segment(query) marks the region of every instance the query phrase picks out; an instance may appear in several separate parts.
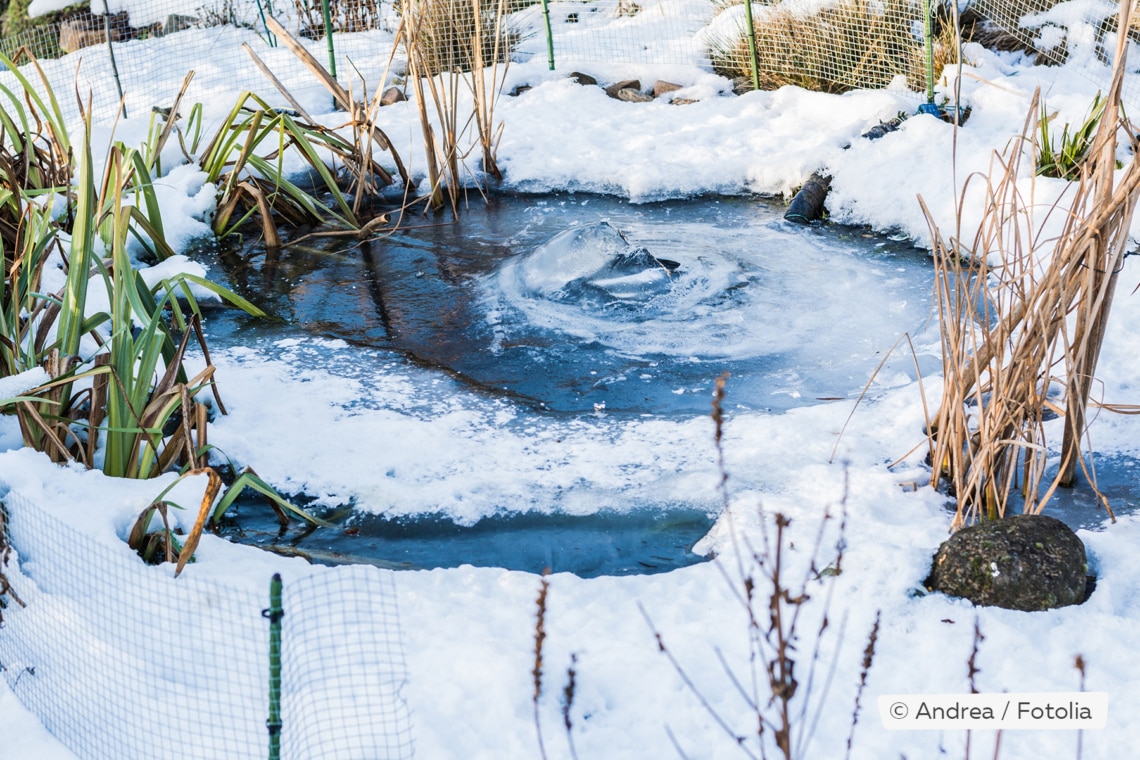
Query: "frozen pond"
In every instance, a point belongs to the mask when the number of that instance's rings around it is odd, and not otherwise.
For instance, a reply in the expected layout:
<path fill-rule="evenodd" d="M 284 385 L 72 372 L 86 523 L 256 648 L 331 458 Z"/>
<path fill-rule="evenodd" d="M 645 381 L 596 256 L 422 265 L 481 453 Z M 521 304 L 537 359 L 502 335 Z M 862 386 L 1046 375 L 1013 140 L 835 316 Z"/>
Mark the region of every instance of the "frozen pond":
<path fill-rule="evenodd" d="M 711 462 L 710 397 L 715 378 L 728 371 L 732 375 L 728 412 L 765 415 L 826 401 L 855 400 L 886 353 L 905 331 L 916 337 L 932 329 L 930 310 L 932 275 L 928 255 L 904 243 L 846 228 L 795 226 L 782 220 L 782 207 L 753 199 L 718 198 L 635 205 L 602 196 L 497 197 L 488 207 L 476 201 L 455 224 L 409 217 L 395 234 L 359 245 L 327 240 L 270 254 L 256 250 L 222 252 L 220 260 L 231 285 L 277 318 L 266 322 L 229 313 L 213 315 L 207 326 L 212 348 L 251 346 L 281 354 L 296 374 L 315 369 L 351 379 L 363 389 L 346 407 L 384 411 L 397 404 L 412 429 L 391 434 L 416 437 L 459 408 L 479 415 L 468 452 L 421 449 L 422 467 L 375 461 L 379 486 L 358 492 L 395 494 L 386 505 L 355 496 L 342 502 L 336 529 L 277 531 L 269 511 L 250 500 L 240 509 L 241 540 L 307 553 L 316 561 L 365 561 L 399 567 L 453 566 L 464 563 L 540 571 L 545 567 L 588 575 L 663 571 L 702 559 L 690 550 L 711 526 L 720 504 L 714 492 L 674 492 L 668 478 Z M 701 453 L 693 454 L 690 428 L 675 439 L 655 439 L 648 425 L 701 420 Z M 883 373 L 882 382 L 907 382 L 914 377 L 913 361 L 904 355 Z M 434 487 L 468 513 L 430 504 Z M 937 370 L 937 347 L 920 354 L 924 372 Z M 394 396 L 383 390 L 396 376 L 411 390 Z M 628 441 L 646 441 L 632 456 Z"/>
<path fill-rule="evenodd" d="M 361 246 L 293 247 L 279 253 L 235 252 L 228 257 L 227 271 L 236 289 L 298 330 L 400 352 L 413 361 L 454 374 L 472 389 L 508 395 L 539 410 L 570 413 L 707 414 L 712 380 L 731 371 L 738 408 L 784 410 L 822 399 L 853 398 L 867 381 L 885 351 L 907 330 L 913 335 L 929 327 L 932 274 L 927 254 L 902 243 L 844 228 L 806 228 L 783 222 L 782 209 L 753 199 L 705 199 L 638 205 L 598 196 L 496 198 L 490 206 L 475 201 L 456 225 L 411 217 L 397 234 Z M 267 326 L 245 322 L 232 339 L 264 333 Z"/>

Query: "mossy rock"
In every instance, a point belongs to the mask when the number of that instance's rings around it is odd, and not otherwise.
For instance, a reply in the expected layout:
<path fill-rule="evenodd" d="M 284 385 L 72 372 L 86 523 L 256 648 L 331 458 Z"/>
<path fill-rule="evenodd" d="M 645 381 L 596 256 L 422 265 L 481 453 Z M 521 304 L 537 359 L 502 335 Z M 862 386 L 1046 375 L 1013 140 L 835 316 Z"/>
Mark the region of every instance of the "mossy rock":
<path fill-rule="evenodd" d="M 1057 519 L 1041 515 L 1020 515 L 992 521 L 985 521 L 957 532 L 938 548 L 926 586 L 931 590 L 967 599 L 979 605 L 1026 611 L 1037 611 L 1081 603 L 1086 596 L 1087 576 L 1087 560 L 1083 543 L 1069 527 Z"/>

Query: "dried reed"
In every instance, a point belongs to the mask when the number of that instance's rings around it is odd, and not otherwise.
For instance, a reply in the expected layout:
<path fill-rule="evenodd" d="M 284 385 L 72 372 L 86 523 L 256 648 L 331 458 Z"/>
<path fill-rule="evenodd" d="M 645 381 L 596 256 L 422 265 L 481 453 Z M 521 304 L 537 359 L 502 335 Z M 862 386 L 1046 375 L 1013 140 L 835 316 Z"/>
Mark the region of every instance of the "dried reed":
<path fill-rule="evenodd" d="M 457 214 L 464 184 L 460 162 L 474 147 L 463 147 L 471 124 L 475 127 L 475 139 L 482 153 L 483 178 L 501 178 L 495 156 L 501 125 L 496 126 L 494 113 L 509 63 L 509 53 L 517 34 L 510 30 L 507 20 L 510 8 L 507 0 L 406 0 L 401 6 L 402 21 L 398 35 L 407 57 L 407 78 L 414 91 L 427 156 L 431 206 L 436 209 L 443 208 L 445 192 L 453 212 Z M 460 91 L 465 88 L 471 92 L 473 110 L 468 118 L 460 114 Z"/>
<path fill-rule="evenodd" d="M 1140 148 L 1129 125 L 1119 116 L 1126 36 L 1121 36 L 1103 116 L 1077 182 L 1041 217 L 1018 183 L 1034 170 L 1023 171 L 1022 160 L 1035 132 L 1039 110 L 1035 97 L 1021 136 L 1004 156 L 995 156 L 989 176 L 972 175 L 959 197 L 955 235 L 944 237 L 927 210 L 934 246 L 937 303 L 942 329 L 944 381 L 941 405 L 930 426 L 933 485 L 945 481 L 959 503 L 953 527 L 960 528 L 981 514 L 991 518 L 1003 517 L 1015 498 L 1023 499 L 1023 512 L 1040 513 L 1057 487 L 1073 485 L 1077 466 L 1085 466 L 1080 447 L 1086 432 L 1086 410 L 1118 272 L 1123 262 L 1130 224 L 1140 192 Z M 1059 470 L 1043 487 L 1048 459 L 1044 422 L 1051 413 L 1064 414 L 1065 422 Z M 970 184 L 982 181 L 985 197 L 978 228 L 965 229 L 963 209 Z M 1116 176 L 1116 148 L 1121 129 L 1132 141 L 1132 161 Z M 1120 24 L 1126 27 L 1130 8 L 1122 3 Z M 1064 391 L 1059 403 L 1053 402 L 1054 391 Z M 1050 224 L 1059 224 L 1059 233 L 1049 233 Z"/>
<path fill-rule="evenodd" d="M 533 715 L 539 749 L 542 760 L 546 760 L 547 756 L 544 743 L 540 715 L 540 701 L 543 691 L 543 649 L 546 636 L 545 623 L 547 608 L 547 597 L 549 589 L 549 581 L 544 572 L 540 584 L 540 588 L 536 601 L 537 613 L 534 639 L 535 647 L 532 675 L 534 688 L 532 699 L 533 709 Z"/>

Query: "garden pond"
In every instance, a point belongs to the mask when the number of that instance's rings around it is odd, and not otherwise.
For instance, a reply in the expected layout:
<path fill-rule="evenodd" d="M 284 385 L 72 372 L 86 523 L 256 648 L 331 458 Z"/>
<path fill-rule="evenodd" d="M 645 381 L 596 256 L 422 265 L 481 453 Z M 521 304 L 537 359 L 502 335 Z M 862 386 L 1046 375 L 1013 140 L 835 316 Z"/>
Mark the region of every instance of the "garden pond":
<path fill-rule="evenodd" d="M 783 205 L 754 198 L 715 197 L 637 204 L 603 196 L 572 194 L 479 198 L 461 211 L 458 223 L 426 216 L 405 217 L 396 232 L 365 242 L 320 237 L 273 252 L 255 248 L 219 250 L 212 269 L 273 317 L 265 321 L 218 309 L 207 321 L 210 346 L 222 348 L 296 336 L 335 337 L 358 349 L 361 374 L 370 362 L 407 364 L 447 380 L 439 393 L 499 398 L 527 418 L 546 422 L 604 415 L 610 421 L 708 416 L 715 378 L 732 373 L 728 410 L 778 414 L 808 404 L 857 398 L 901 335 L 922 336 L 917 363 L 906 353 L 888 369 L 905 381 L 941 370 L 931 303 L 933 275 L 929 254 L 900 239 L 842 226 L 799 226 L 782 219 Z M 270 509 L 254 498 L 241 500 L 238 519 L 223 531 L 235 539 L 325 562 L 364 562 L 399 568 L 451 567 L 468 564 L 541 572 L 545 568 L 591 576 L 665 571 L 705 559 L 691 550 L 716 519 L 716 494 L 703 504 L 614 501 L 613 491 L 598 492 L 598 505 L 586 515 L 532 510 L 532 504 L 508 501 L 471 526 L 439 514 L 395 518 L 346 508 L 326 514 L 335 528 L 279 527 Z M 331 359 L 309 351 L 314 366 Z"/>

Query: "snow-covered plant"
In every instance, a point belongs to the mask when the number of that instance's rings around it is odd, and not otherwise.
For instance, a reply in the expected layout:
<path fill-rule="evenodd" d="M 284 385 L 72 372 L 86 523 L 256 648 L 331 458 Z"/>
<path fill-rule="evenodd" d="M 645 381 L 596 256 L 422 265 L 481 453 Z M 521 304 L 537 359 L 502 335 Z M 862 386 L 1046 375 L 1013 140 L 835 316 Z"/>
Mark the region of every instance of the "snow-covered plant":
<path fill-rule="evenodd" d="M 72 145 L 47 80 L 42 97 L 9 59 L 1 59 L 20 84 L 23 93 L 1 90 L 13 106 L 2 110 L 3 141 L 0 145 L 0 204 L 3 208 L 5 267 L 0 286 L 0 371 L 4 376 L 43 368 L 49 380 L 3 406 L 17 415 L 25 443 L 60 461 L 76 461 L 120 477 L 148 478 L 170 469 L 204 464 L 207 408 L 195 398 L 212 384 L 213 366 L 189 378 L 183 358 L 193 336 L 204 346 L 195 292 L 210 292 L 252 313 L 261 313 L 245 300 L 186 270 L 149 283 L 133 266 L 138 256 L 166 259 L 174 254 L 165 241 L 150 164 L 140 152 L 116 143 L 106 154 L 103 173 L 97 173 L 90 140 L 91 113 L 86 114 L 83 139 Z"/>
<path fill-rule="evenodd" d="M 241 95 L 199 158 L 199 164 L 209 181 L 218 185 L 218 209 L 214 222 L 215 234 L 225 235 L 234 231 L 254 214 L 259 214 L 266 245 L 277 248 L 281 243 L 275 224 L 282 220 L 296 227 L 332 222 L 347 228 L 358 228 L 356 216 L 320 152 L 329 151 L 343 159 L 354 154 L 353 146 L 334 132 L 307 124 L 284 111 L 273 108 L 255 94 L 247 92 Z M 299 170 L 285 163 L 288 156 L 300 156 L 306 170 L 311 170 L 332 198 L 335 210 L 290 180 L 288 175 Z"/>
<path fill-rule="evenodd" d="M 1046 103 L 1042 101 L 1037 133 L 1037 175 L 1068 180 L 1079 180 L 1082 166 L 1090 153 L 1099 123 L 1104 113 L 1105 102 L 1098 91 L 1088 114 L 1083 121 L 1074 128 L 1068 123 L 1064 125 L 1058 143 L 1050 126 L 1057 113 L 1049 115 Z"/>
<path fill-rule="evenodd" d="M 15 406 L 27 444 L 45 451 L 58 461 L 76 460 L 118 477 L 147 478 L 180 466 L 204 464 L 207 410 L 196 398 L 202 389 L 212 388 L 212 365 L 190 378 L 183 361 L 192 336 L 203 342 L 194 290 L 211 292 L 254 314 L 261 313 L 250 303 L 195 274 L 181 271 L 150 285 L 133 266 L 128 243 L 142 213 L 127 201 L 133 176 L 146 170 L 137 152 L 119 145 L 109 151 L 104 178 L 96 185 L 88 141 L 81 144 L 75 192 L 77 222 L 70 234 L 64 286 L 56 297 L 41 294 L 31 280 L 10 281 L 9 294 L 15 297 L 12 306 L 4 305 L 5 326 L 16 331 L 10 338 L 22 365 L 46 362 L 51 381 L 27 394 L 44 399 L 40 402 L 22 401 Z M 61 240 L 58 231 L 45 224 L 41 214 L 38 222 L 47 241 Z M 33 249 L 41 272 L 50 241 L 41 250 Z M 13 324 L 17 308 L 37 318 Z M 109 245 L 102 240 L 102 227 L 109 227 Z"/>

